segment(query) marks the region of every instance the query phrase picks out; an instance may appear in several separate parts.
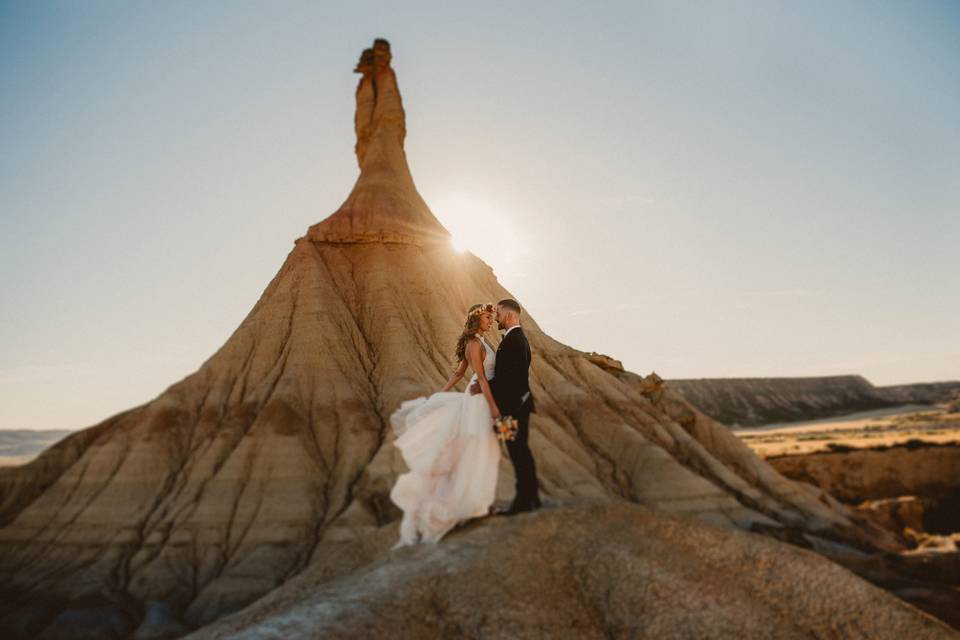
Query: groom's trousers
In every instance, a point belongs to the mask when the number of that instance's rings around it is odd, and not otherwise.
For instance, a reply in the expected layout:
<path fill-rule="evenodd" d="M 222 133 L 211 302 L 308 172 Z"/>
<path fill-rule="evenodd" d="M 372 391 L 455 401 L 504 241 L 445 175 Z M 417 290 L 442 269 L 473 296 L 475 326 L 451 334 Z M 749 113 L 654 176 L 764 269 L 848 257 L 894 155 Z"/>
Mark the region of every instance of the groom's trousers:
<path fill-rule="evenodd" d="M 516 495 L 511 507 L 528 508 L 540 504 L 538 483 L 534 459 L 528 445 L 530 410 L 525 410 L 515 416 L 518 421 L 518 430 L 515 439 L 506 441 L 508 452 L 514 467 L 516 478 Z"/>

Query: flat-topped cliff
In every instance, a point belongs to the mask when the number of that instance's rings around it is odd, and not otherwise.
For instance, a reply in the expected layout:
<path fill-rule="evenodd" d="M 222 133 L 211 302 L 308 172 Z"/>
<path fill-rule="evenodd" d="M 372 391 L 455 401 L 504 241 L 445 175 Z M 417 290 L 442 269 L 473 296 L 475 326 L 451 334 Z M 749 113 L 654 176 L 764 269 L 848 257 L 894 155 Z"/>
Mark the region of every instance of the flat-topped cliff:
<path fill-rule="evenodd" d="M 862 376 L 855 375 L 821 377 L 667 379 L 668 385 L 709 416 L 731 426 L 753 426 L 777 422 L 808 420 L 897 405 L 901 403 L 886 396 Z"/>
<path fill-rule="evenodd" d="M 816 377 L 667 379 L 668 385 L 705 413 L 717 420 L 731 426 L 755 426 L 772 423 L 811 420 L 906 404 L 931 404 L 948 401 L 955 393 L 960 392 L 960 381 L 952 381 L 885 386 L 875 386 L 861 375 Z"/>

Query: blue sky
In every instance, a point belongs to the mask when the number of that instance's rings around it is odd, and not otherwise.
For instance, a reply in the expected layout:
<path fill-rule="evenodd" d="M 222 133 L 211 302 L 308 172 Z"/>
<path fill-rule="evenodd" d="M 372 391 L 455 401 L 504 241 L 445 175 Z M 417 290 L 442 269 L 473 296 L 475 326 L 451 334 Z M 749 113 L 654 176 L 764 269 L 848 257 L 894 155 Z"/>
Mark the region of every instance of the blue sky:
<path fill-rule="evenodd" d="M 0 274 L 0 428 L 82 428 L 151 398 L 195 369 L 225 341 L 256 301 L 300 234 L 340 206 L 356 178 L 352 125 L 355 58 L 378 36 L 390 40 L 407 116 L 407 153 L 418 188 L 437 216 L 467 248 L 486 260 L 550 335 L 577 348 L 609 353 L 640 374 L 655 370 L 664 377 L 797 376 L 860 373 L 877 385 L 960 378 L 960 250 L 960 5 L 950 2 L 777 2 L 481 3 L 1 2 L 0 7 Z M 475 240 L 477 224 L 492 236 Z"/>

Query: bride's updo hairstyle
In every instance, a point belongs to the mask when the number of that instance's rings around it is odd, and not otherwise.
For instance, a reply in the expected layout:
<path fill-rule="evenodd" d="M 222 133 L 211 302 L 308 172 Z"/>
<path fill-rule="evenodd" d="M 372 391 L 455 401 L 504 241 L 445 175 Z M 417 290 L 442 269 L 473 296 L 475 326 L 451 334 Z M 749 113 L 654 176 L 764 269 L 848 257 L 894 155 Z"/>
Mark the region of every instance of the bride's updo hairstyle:
<path fill-rule="evenodd" d="M 479 332 L 480 317 L 485 313 L 494 313 L 494 308 L 492 304 L 474 304 L 469 308 L 463 330 L 458 340 L 456 348 L 456 354 L 457 362 L 465 360 L 465 354 L 467 342 Z"/>

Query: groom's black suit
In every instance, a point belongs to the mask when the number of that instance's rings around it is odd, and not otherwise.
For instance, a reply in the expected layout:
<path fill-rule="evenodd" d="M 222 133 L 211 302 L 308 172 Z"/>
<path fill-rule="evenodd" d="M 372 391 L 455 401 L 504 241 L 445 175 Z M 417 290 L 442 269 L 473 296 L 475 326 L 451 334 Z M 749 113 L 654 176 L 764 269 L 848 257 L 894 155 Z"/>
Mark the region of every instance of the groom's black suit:
<path fill-rule="evenodd" d="M 521 327 L 517 326 L 505 335 L 497 349 L 494 373 L 494 377 L 490 382 L 493 397 L 502 415 L 517 418 L 518 430 L 515 440 L 505 442 L 515 471 L 516 481 L 516 495 L 511 507 L 515 509 L 526 509 L 540 506 L 539 491 L 535 463 L 528 445 L 530 413 L 535 411 L 534 400 L 529 388 L 528 372 L 531 361 L 531 349 Z"/>

